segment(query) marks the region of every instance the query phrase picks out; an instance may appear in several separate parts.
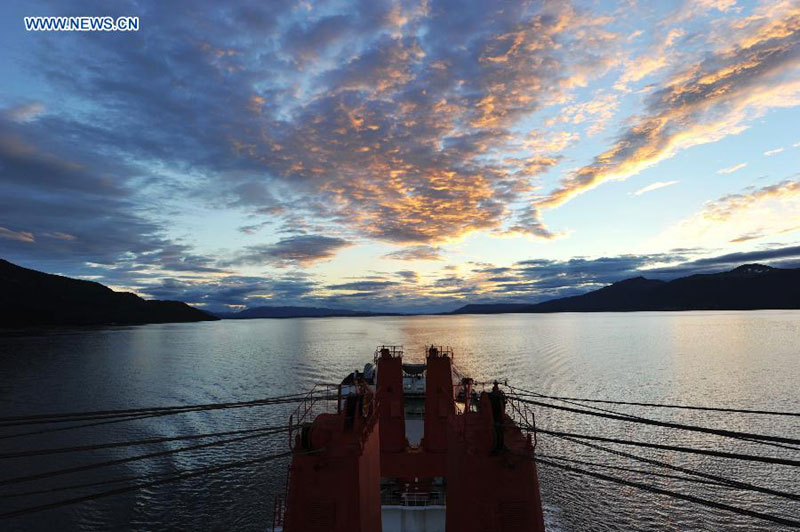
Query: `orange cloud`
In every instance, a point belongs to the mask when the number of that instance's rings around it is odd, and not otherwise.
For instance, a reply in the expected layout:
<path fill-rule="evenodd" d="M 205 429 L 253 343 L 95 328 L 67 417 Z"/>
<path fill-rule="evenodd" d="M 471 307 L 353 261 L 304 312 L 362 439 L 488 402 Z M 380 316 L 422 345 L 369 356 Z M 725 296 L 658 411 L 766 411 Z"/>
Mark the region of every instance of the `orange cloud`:
<path fill-rule="evenodd" d="M 739 37 L 739 42 L 716 54 L 691 65 L 676 75 L 650 97 L 647 113 L 635 123 L 606 151 L 596 156 L 592 163 L 577 170 L 562 180 L 561 185 L 537 203 L 539 208 L 554 208 L 609 180 L 625 179 L 672 156 L 679 151 L 698 145 L 716 141 L 746 129 L 749 121 L 773 109 L 800 105 L 800 83 L 796 74 L 800 63 L 800 56 L 797 52 L 800 39 L 800 7 L 785 10 L 781 19 L 759 19 L 746 27 Z"/>
<path fill-rule="evenodd" d="M 523 232 L 545 236 L 545 228 L 536 226 L 525 206 L 538 185 L 538 176 L 559 162 L 559 152 L 578 139 L 577 133 L 535 134 L 521 140 L 514 129 L 534 112 L 555 101 L 566 101 L 569 88 L 609 68 L 605 56 L 595 50 L 608 48 L 620 37 L 603 29 L 612 20 L 581 14 L 568 5 L 552 4 L 535 13 L 521 5 L 498 14 L 479 31 L 458 37 L 462 43 L 432 46 L 404 29 L 418 24 L 415 17 L 391 15 L 400 34 L 382 37 L 358 56 L 314 79 L 319 91 L 313 98 L 298 105 L 288 120 L 265 120 L 257 136 L 248 130 L 231 139 L 237 153 L 252 157 L 303 195 L 314 196 L 314 201 L 295 201 L 293 208 L 309 218 L 342 225 L 358 235 L 390 242 L 415 245 L 434 244 L 459 239 L 474 231 Z M 603 116 L 598 106 L 575 112 L 575 121 L 590 120 L 577 114 Z"/>
<path fill-rule="evenodd" d="M 592 124 L 587 128 L 587 133 L 591 136 L 603 131 L 606 127 L 609 121 L 613 119 L 619 106 L 619 100 L 617 94 L 600 94 L 589 101 L 568 105 L 561 109 L 557 116 L 547 121 L 546 125 L 551 126 L 557 123 L 563 123 L 580 124 L 587 123 Z"/>
<path fill-rule="evenodd" d="M 727 195 L 705 204 L 701 210 L 692 216 L 675 224 L 654 240 L 653 245 L 674 247 L 699 246 L 713 247 L 731 243 L 739 243 L 770 236 L 774 237 L 794 231 L 800 226 L 800 181 L 787 180 L 771 185 L 740 193 Z"/>

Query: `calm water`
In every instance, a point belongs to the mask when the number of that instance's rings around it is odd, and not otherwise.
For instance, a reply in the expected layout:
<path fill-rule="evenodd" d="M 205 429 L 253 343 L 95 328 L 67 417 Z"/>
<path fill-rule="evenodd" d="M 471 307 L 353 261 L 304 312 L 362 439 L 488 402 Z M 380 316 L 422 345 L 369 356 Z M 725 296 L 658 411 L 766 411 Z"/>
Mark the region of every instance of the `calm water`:
<path fill-rule="evenodd" d="M 477 379 L 508 378 L 511 384 L 548 394 L 731 407 L 800 411 L 800 311 L 762 311 L 754 312 L 714 312 L 351 318 L 232 321 L 64 331 L 44 335 L 0 337 L 0 399 L 4 416 L 40 413 L 238 401 L 296 392 L 320 381 L 334 381 L 370 360 L 376 344 L 404 344 L 407 359 L 421 358 L 423 345 L 432 342 L 454 346 L 457 366 Z M 283 460 L 156 487 L 0 523 L 2 530 L 264 530 L 270 521 L 273 494 L 282 489 L 287 461 Z M 779 530 L 778 526 L 539 466 L 548 529 L 557 530 Z M 227 430 L 285 423 L 290 407 L 283 406 L 196 413 L 10 438 L 20 427 L 0 429 L 0 452 Z M 114 485 L 17 497 L 8 495 L 123 477 L 160 474 L 270 454 L 286 448 L 286 436 L 272 436 L 39 481 L 0 487 L 0 510 L 6 511 L 111 489 Z M 800 459 L 798 451 L 539 409 L 536 423 L 544 428 Z M 800 492 L 800 472 L 794 468 L 625 448 L 635 453 L 785 491 Z M 731 489 L 612 470 L 602 472 L 755 510 L 798 518 L 798 503 Z M 671 411 L 647 411 L 630 407 L 623 411 L 672 421 L 800 438 L 799 418 Z M 0 460 L 1 479 L 168 449 L 187 444 L 165 444 L 26 459 Z M 536 452 L 647 470 L 644 464 L 541 436 Z"/>

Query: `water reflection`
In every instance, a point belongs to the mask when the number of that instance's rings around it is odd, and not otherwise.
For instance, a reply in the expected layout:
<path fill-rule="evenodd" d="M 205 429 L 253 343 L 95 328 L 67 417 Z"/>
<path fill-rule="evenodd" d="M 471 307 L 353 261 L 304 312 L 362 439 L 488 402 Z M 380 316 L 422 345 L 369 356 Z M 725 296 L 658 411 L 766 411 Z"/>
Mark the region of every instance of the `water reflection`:
<path fill-rule="evenodd" d="M 800 311 L 764 311 L 756 312 L 713 312 L 340 318 L 236 321 L 109 328 L 0 338 L 0 387 L 7 415 L 245 400 L 294 392 L 321 381 L 334 381 L 370 360 L 377 344 L 404 344 L 408 361 L 422 360 L 424 345 L 434 343 L 453 346 L 458 367 L 480 380 L 508 379 L 512 384 L 550 394 L 800 411 L 800 400 L 796 388 L 800 373 Z M 263 530 L 271 509 L 271 494 L 282 489 L 285 463 L 250 468 L 49 512 L 14 522 L 11 530 L 93 530 L 216 529 Z M 551 530 L 776 530 L 771 526 L 542 467 L 540 471 L 548 523 Z M 236 429 L 285 422 L 289 408 L 267 408 L 224 412 L 206 412 L 109 425 L 96 430 L 53 433 L 46 439 L 0 439 L 0 451 Z M 79 482 L 192 468 L 267 454 L 286 445 L 282 438 L 268 438 L 133 463 L 92 473 L 55 479 L 35 487 L 56 487 Z M 538 424 L 553 429 L 741 451 L 742 443 L 621 423 L 538 410 Z M 800 485 L 800 476 L 790 468 L 757 466 L 654 452 L 655 458 L 790 491 Z M 627 410 L 660 419 L 764 433 L 800 436 L 800 426 L 791 420 L 707 415 L 682 411 L 650 412 Z M 77 456 L 59 456 L 0 462 L 4 477 L 170 448 L 166 445 Z M 800 513 L 799 506 L 724 489 L 659 481 L 672 489 L 740 502 L 751 508 L 783 514 Z M 539 451 L 626 464 L 624 460 L 542 437 Z M 753 452 L 780 455 L 780 449 L 755 448 Z M 15 507 L 20 502 L 2 498 L 2 508 Z M 49 501 L 53 495 L 26 501 L 25 505 Z M 59 498 L 77 493 L 61 492 Z"/>

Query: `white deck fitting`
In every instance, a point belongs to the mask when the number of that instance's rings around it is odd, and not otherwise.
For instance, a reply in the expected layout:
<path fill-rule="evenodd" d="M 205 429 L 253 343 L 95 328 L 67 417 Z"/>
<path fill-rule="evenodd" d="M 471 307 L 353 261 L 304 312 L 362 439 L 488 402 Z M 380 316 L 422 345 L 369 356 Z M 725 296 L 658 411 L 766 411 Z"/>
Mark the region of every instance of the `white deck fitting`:
<path fill-rule="evenodd" d="M 409 376 L 403 375 L 403 383 L 404 393 L 409 394 L 415 394 L 424 395 L 426 390 L 426 383 L 425 378 L 420 376 Z"/>
<path fill-rule="evenodd" d="M 406 418 L 405 423 L 405 429 L 406 437 L 410 445 L 415 446 L 419 446 L 424 433 L 424 419 L 412 419 Z"/>
<path fill-rule="evenodd" d="M 446 506 L 382 506 L 382 532 L 445 532 L 446 528 L 445 526 Z"/>

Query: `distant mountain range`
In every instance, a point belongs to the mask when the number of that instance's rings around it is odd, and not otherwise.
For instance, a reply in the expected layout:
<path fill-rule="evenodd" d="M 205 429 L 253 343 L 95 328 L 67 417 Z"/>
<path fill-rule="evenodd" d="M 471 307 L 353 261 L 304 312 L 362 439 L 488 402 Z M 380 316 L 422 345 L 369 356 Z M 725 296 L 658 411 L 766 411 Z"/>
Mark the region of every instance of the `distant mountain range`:
<path fill-rule="evenodd" d="M 0 329 L 33 326 L 133 324 L 206 321 L 221 319 L 384 316 L 402 313 L 380 313 L 320 307 L 279 306 L 263 306 L 246 309 L 239 312 L 211 314 L 177 301 L 145 300 L 131 293 L 116 292 L 99 283 L 43 273 L 21 267 L 0 259 Z M 800 309 L 800 269 L 781 269 L 758 264 L 746 264 L 730 271 L 713 274 L 701 274 L 665 281 L 637 277 L 621 281 L 582 295 L 555 299 L 535 304 L 517 303 L 469 304 L 447 314 L 546 313 L 561 312 L 596 312 L 705 310 Z"/>
<path fill-rule="evenodd" d="M 399 314 L 376 313 L 343 309 L 337 309 L 314 307 L 282 306 L 261 306 L 243 310 L 239 312 L 231 313 L 215 313 L 218 317 L 228 319 L 282 318 L 315 317 L 353 317 L 399 315 Z"/>
<path fill-rule="evenodd" d="M 726 272 L 711 274 L 699 274 L 668 281 L 653 280 L 639 277 L 624 280 L 582 295 L 555 299 L 535 304 L 468 304 L 456 310 L 450 314 L 539 313 L 566 312 L 612 312 L 635 311 L 788 309 L 800 309 L 800 269 L 781 269 L 758 264 L 746 264 Z"/>
<path fill-rule="evenodd" d="M 116 292 L 99 283 L 49 274 L 21 267 L 0 259 L 0 328 L 10 328 L 34 326 L 60 326 L 189 322 L 215 320 L 219 318 L 181 302 L 169 301 L 145 300 L 131 293 Z"/>

